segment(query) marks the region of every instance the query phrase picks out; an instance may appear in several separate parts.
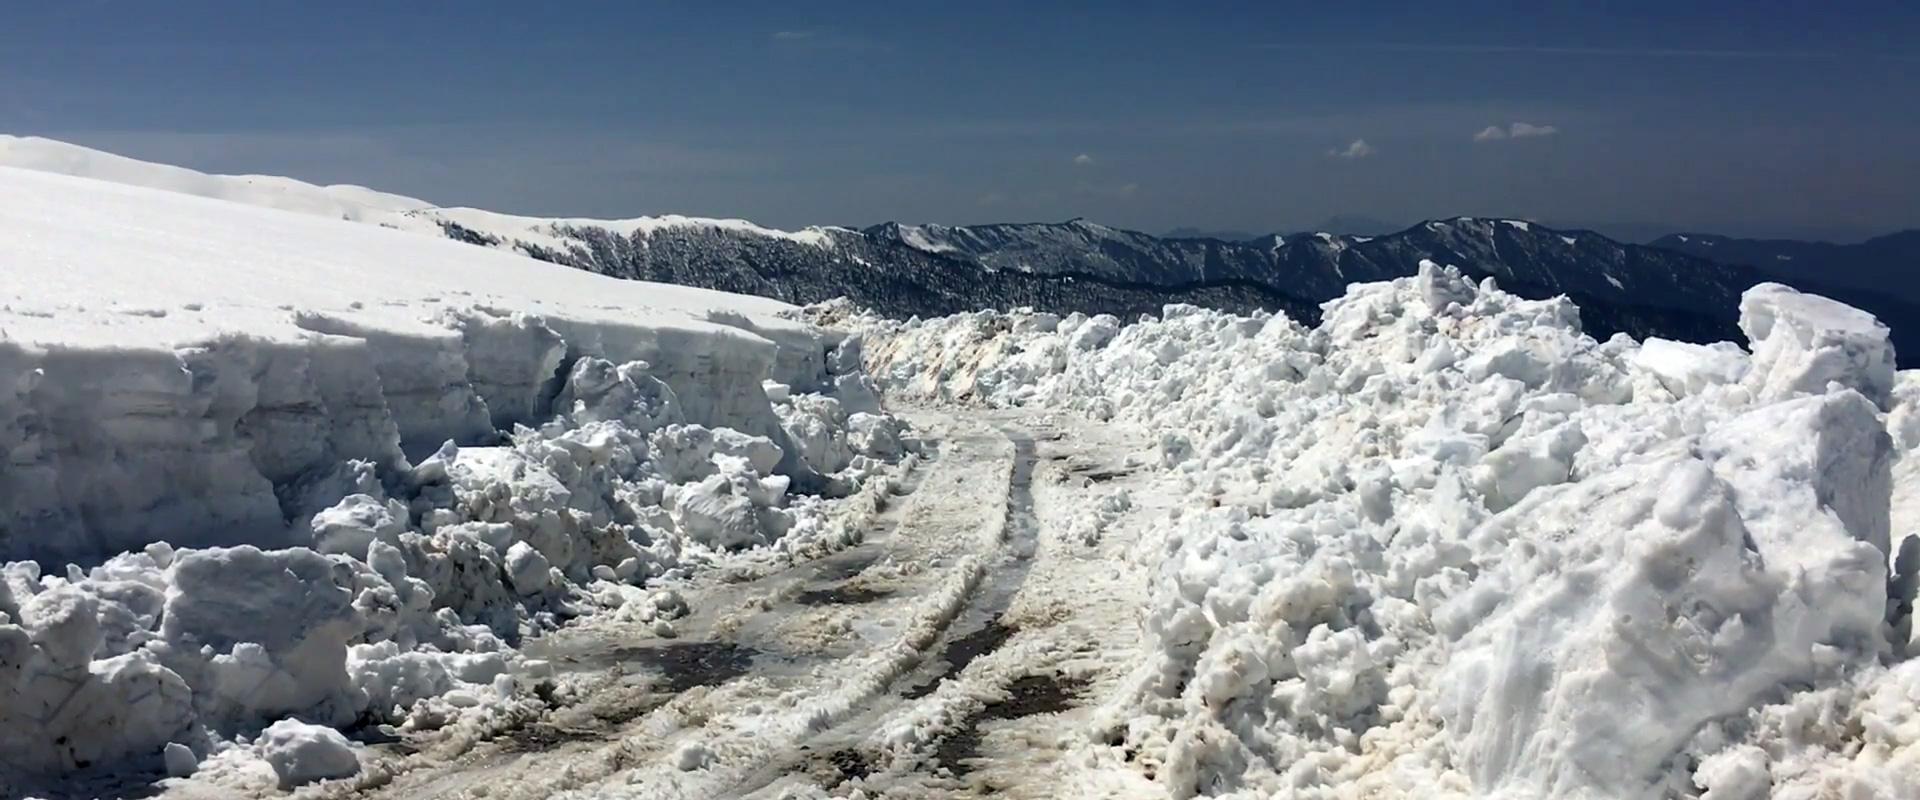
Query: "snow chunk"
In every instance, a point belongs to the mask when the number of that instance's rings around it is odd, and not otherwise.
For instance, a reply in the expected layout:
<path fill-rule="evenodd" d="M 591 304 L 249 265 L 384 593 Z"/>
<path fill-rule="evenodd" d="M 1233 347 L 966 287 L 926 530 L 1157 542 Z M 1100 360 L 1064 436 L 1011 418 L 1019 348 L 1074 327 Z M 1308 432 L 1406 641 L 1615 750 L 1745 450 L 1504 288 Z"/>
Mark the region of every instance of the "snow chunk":
<path fill-rule="evenodd" d="M 619 421 L 635 432 L 644 435 L 667 425 L 685 422 L 677 396 L 668 385 L 649 374 L 650 364 L 640 361 L 617 365 L 604 359 L 588 357 L 575 362 L 554 402 L 554 412 L 565 415 L 576 427 L 600 421 Z"/>
<path fill-rule="evenodd" d="M 1843 391 L 1767 405 L 1728 421 L 1700 442 L 1702 452 L 1717 457 L 1716 466 L 1737 490 L 1742 517 L 1747 518 L 1760 551 L 1776 569 L 1790 565 L 1815 579 L 1825 570 L 1866 570 L 1854 561 L 1876 561 L 1883 580 L 1886 558 L 1891 555 L 1889 531 L 1891 441 L 1873 407 L 1858 393 Z"/>
<path fill-rule="evenodd" d="M 163 748 L 163 763 L 168 775 L 172 777 L 185 777 L 190 775 L 198 769 L 199 759 L 192 749 L 183 744 L 175 742 L 170 742 Z"/>
<path fill-rule="evenodd" d="M 1629 362 L 1633 367 L 1650 375 L 1676 398 L 1697 394 L 1709 386 L 1736 384 L 1746 375 L 1750 367 L 1750 359 L 1736 344 L 1721 342 L 1710 345 L 1701 345 L 1655 338 L 1649 338 L 1634 354 Z"/>
<path fill-rule="evenodd" d="M 1742 294 L 1740 327 L 1753 344 L 1753 369 L 1746 382 L 1762 400 L 1785 398 L 1797 393 L 1823 393 L 1831 382 L 1858 390 L 1885 411 L 1890 405 L 1895 361 L 1887 327 L 1868 313 L 1826 298 L 1805 294 L 1779 283 L 1760 283 Z"/>
<path fill-rule="evenodd" d="M 1695 775 L 1696 784 L 1705 791 L 1701 795 L 1702 800 L 1760 800 L 1767 797 L 1772 786 L 1766 753 L 1758 747 L 1749 745 L 1723 751 L 1703 760 Z"/>
<path fill-rule="evenodd" d="M 170 571 L 161 635 L 176 653 L 187 654 L 209 648 L 211 661 L 176 662 L 189 683 L 195 686 L 195 706 L 206 720 L 248 721 L 299 712 L 344 725 L 355 713 L 352 690 L 345 670 L 346 644 L 364 631 L 364 623 L 353 605 L 353 569 L 305 548 L 270 551 L 244 547 L 187 551 L 178 554 Z"/>
<path fill-rule="evenodd" d="M 759 529 L 754 504 L 724 475 L 713 475 L 697 483 L 680 486 L 668 495 L 668 506 L 680 531 L 690 539 L 721 549 L 737 549 L 765 543 L 766 539 Z"/>
<path fill-rule="evenodd" d="M 289 789 L 321 780 L 349 777 L 360 772 L 360 765 L 353 747 L 343 735 L 331 728 L 304 723 L 290 718 L 276 722 L 264 731 L 258 746 L 261 757 L 271 766 L 279 780 L 280 788 Z"/>
<path fill-rule="evenodd" d="M 1473 287 L 1457 269 L 1441 266 L 1430 260 L 1422 260 L 1418 266 L 1416 280 L 1421 295 L 1429 309 L 1436 313 L 1444 312 L 1452 304 L 1466 305 L 1471 303 L 1475 293 Z"/>
<path fill-rule="evenodd" d="M 391 500 L 383 503 L 366 494 L 351 494 L 333 506 L 315 515 L 312 522 L 314 548 L 320 552 L 366 557 L 369 546 L 377 540 L 393 545 L 407 528 L 408 513 L 404 504 Z"/>
<path fill-rule="evenodd" d="M 550 562 L 528 543 L 522 541 L 513 543 L 506 555 L 506 568 L 509 579 L 516 591 L 522 595 L 533 595 L 544 591 L 549 584 Z"/>

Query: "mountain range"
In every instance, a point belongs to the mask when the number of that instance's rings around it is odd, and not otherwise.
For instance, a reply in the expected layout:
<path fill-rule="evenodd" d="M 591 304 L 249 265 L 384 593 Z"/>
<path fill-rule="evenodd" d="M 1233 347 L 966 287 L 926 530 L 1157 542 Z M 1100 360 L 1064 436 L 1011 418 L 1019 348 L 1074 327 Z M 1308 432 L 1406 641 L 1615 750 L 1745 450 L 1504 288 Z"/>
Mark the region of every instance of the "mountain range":
<path fill-rule="evenodd" d="M 535 227 L 545 242 L 443 219 L 447 235 L 607 274 L 643 280 L 688 283 L 806 303 L 843 295 L 864 306 L 901 317 L 1023 305 L 1060 312 L 1155 314 L 1164 303 L 1183 302 L 1242 311 L 1258 308 L 1283 311 L 1303 321 L 1317 321 L 1320 304 L 1342 294 L 1349 283 L 1412 275 L 1424 259 L 1452 265 L 1527 297 L 1567 296 L 1579 305 L 1586 328 L 1601 339 L 1616 332 L 1697 341 L 1738 340 L 1738 297 L 1747 287 L 1783 276 L 1664 248 L 1622 243 L 1589 231 L 1558 230 L 1519 220 L 1462 217 L 1428 221 L 1385 236 L 1314 234 L 1274 235 L 1248 241 L 1163 238 L 1083 220 L 965 226 L 882 224 L 863 229 L 821 228 L 798 234 L 774 235 L 721 226 L 693 224 L 632 230 L 624 223 L 557 222 Z M 1891 325 L 1896 342 L 1920 361 L 1920 306 L 1906 299 L 1796 275 L 1785 282 L 1866 308 Z"/>
<path fill-rule="evenodd" d="M 817 227 L 789 233 L 735 220 L 667 216 L 617 220 L 538 218 L 454 208 L 352 186 L 319 186 L 271 176 L 215 176 L 126 158 L 46 139 L 0 137 L 0 163 L 148 186 L 443 236 L 617 277 L 692 285 L 809 304 L 842 296 L 882 313 L 903 317 L 1022 306 L 1065 313 L 1155 314 L 1167 303 L 1188 303 L 1242 312 L 1262 307 L 1315 323 L 1321 303 L 1343 294 L 1348 284 L 1412 275 L 1424 259 L 1452 265 L 1527 297 L 1567 296 L 1579 305 L 1585 328 L 1600 339 L 1617 332 L 1694 341 L 1740 340 L 1736 323 L 1740 292 L 1761 281 L 1779 280 L 1865 308 L 1890 325 L 1898 350 L 1920 363 L 1920 306 L 1910 293 L 1875 288 L 1872 276 L 1842 281 L 1808 251 L 1730 246 L 1743 240 L 1686 240 L 1669 247 L 1622 243 L 1587 230 L 1560 230 L 1521 220 L 1465 217 L 1431 220 L 1383 236 L 1322 233 L 1270 235 L 1237 242 L 1214 238 L 1165 238 L 1081 220 L 965 226 L 882 224 L 862 229 Z M 1725 260 L 1727 252 L 1789 256 L 1764 265 Z"/>
<path fill-rule="evenodd" d="M 1846 287 L 1863 292 L 1889 294 L 1908 302 L 1920 304 L 1920 230 L 1907 230 L 1851 244 L 1772 239 L 1743 239 L 1707 234 L 1674 234 L 1652 241 L 1653 246 L 1693 255 L 1722 263 L 1748 265 L 1783 282 L 1797 285 L 1804 282 Z"/>

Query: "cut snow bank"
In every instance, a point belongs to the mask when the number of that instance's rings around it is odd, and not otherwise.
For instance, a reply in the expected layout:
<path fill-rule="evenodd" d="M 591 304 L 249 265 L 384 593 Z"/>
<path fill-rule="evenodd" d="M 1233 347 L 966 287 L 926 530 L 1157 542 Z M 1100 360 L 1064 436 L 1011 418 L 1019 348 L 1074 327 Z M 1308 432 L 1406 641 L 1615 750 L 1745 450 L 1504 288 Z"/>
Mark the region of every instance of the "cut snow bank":
<path fill-rule="evenodd" d="M 1166 484 L 1190 497 L 1138 551 L 1153 578 L 1140 615 L 1151 649 L 1087 743 L 1149 773 L 1174 795 L 1625 797 L 1914 796 L 1920 792 L 1920 677 L 1910 615 L 1920 569 L 1919 515 L 1895 498 L 1920 495 L 1910 453 L 1920 439 L 1914 374 L 1894 375 L 1886 328 L 1857 310 L 1773 284 L 1754 288 L 1741 305 L 1754 350 L 1585 337 L 1567 300 L 1526 301 L 1428 263 L 1417 277 L 1352 287 L 1312 330 L 1279 316 L 1240 317 L 1181 306 L 1123 328 L 1114 318 L 992 312 L 905 323 L 860 317 L 841 305 L 814 309 L 815 317 L 865 331 L 868 368 L 893 392 L 1008 405 L 1048 405 L 1159 430 Z"/>
<path fill-rule="evenodd" d="M 858 343 L 782 316 L 788 307 L 765 299 L 614 279 L 446 241 L 297 214 L 58 175 L 0 167 L 0 557 L 0 628 L 0 795 L 66 771 L 105 765 L 188 773 L 207 755 L 248 746 L 289 785 L 352 773 L 354 755 L 329 728 L 359 722 L 438 727 L 465 708 L 484 715 L 524 699 L 519 637 L 606 608 L 646 624 L 658 606 L 632 584 L 686 572 L 741 548 L 818 549 L 852 537 L 829 494 L 856 493 L 913 447 L 899 423 L 873 406 L 874 386 L 858 370 Z"/>
<path fill-rule="evenodd" d="M 498 431 L 543 419 L 561 367 L 587 356 L 619 363 L 639 361 L 680 395 L 687 421 L 779 436 L 760 384 L 767 377 L 809 391 L 823 386 L 827 344 L 817 332 L 780 318 L 778 302 L 674 286 L 611 280 L 559 266 L 365 226 L 35 172 L 0 168 L 0 440 L 11 458 L 0 486 L 0 557 L 92 560 L 163 537 L 178 544 L 295 541 L 330 470 L 347 459 L 366 460 L 386 479 L 408 456 L 429 454 L 444 441 L 492 445 Z"/>

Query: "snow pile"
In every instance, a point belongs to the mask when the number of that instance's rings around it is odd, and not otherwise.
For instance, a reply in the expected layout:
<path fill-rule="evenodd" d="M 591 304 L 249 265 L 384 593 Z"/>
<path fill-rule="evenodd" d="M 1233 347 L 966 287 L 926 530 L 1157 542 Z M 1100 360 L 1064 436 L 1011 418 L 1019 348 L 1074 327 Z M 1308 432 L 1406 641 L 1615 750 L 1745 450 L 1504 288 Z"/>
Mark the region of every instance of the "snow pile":
<path fill-rule="evenodd" d="M 773 473 L 782 451 L 764 437 L 682 423 L 635 428 L 622 421 L 593 421 L 574 428 L 569 414 L 539 430 L 522 427 L 507 446 L 444 449 L 404 473 L 399 496 L 389 496 L 361 461 L 362 489 L 316 515 L 311 547 L 175 549 L 161 542 L 64 575 L 43 575 L 35 562 L 7 563 L 0 599 L 9 682 L 0 688 L 0 738 L 13 770 L 39 774 L 81 768 L 112 758 L 158 756 L 170 741 L 214 750 L 222 737 L 290 716 L 333 726 L 370 721 L 437 727 L 453 709 L 499 703 L 514 695 L 517 637 L 561 619 L 631 602 L 642 623 L 672 603 L 602 583 L 635 584 L 753 546 L 814 547 L 818 538 L 846 535 L 832 527 L 828 501 L 787 496 L 791 476 Z M 633 363 L 616 369 L 589 358 L 575 367 L 575 377 L 613 372 L 654 384 L 647 390 L 672 409 L 673 393 Z M 889 453 L 858 452 L 831 480 L 855 488 L 878 474 Z M 285 781 L 313 773 L 275 765 Z"/>
<path fill-rule="evenodd" d="M 1920 490 L 1905 455 L 1919 439 L 1913 374 L 1894 376 L 1886 329 L 1852 308 L 1773 284 L 1754 288 L 1741 305 L 1753 349 L 1587 338 L 1567 300 L 1526 301 L 1428 263 L 1416 277 L 1351 287 L 1314 330 L 1277 316 L 1238 317 L 1183 306 L 1123 328 L 1113 318 L 987 313 L 902 323 L 853 316 L 842 306 L 814 313 L 866 330 L 868 366 L 889 391 L 944 399 L 1070 408 L 1159 430 L 1165 482 L 1190 498 L 1138 552 L 1153 579 L 1141 618 L 1152 652 L 1109 706 L 1092 743 L 1159 780 L 1174 795 L 1662 796 L 1914 796 L 1920 788 L 1920 671 L 1909 636 L 1920 548 L 1904 498 Z"/>
<path fill-rule="evenodd" d="M 913 445 L 895 419 L 865 409 L 874 396 L 843 338 L 779 316 L 786 307 L 756 298 L 616 280 L 443 241 L 204 199 L 0 168 L 0 407 L 0 555 L 0 636 L 0 780 L 30 781 L 106 763 L 190 773 L 204 756 L 248 745 L 289 786 L 353 773 L 356 759 L 333 727 L 376 722 L 435 728 L 467 708 L 484 715 L 517 699 L 526 671 L 514 643 L 574 616 L 610 610 L 638 623 L 685 613 L 684 603 L 639 586 L 759 547 L 771 554 L 830 548 L 850 536 L 827 494 L 863 497 Z M 787 434 L 805 417 L 806 448 Z"/>

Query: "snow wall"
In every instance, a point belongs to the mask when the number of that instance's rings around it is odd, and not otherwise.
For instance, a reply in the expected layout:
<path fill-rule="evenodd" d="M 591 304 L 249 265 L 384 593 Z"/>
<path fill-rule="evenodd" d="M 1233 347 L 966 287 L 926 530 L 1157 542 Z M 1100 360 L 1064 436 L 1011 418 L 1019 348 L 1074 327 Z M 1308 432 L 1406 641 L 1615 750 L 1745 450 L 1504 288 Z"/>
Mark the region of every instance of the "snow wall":
<path fill-rule="evenodd" d="M 690 422 L 783 437 L 761 386 L 770 378 L 808 392 L 823 385 L 825 339 L 789 335 L 783 345 L 741 329 L 697 331 L 577 322 L 522 313 L 449 308 L 438 311 L 435 323 L 395 331 L 335 315 L 294 314 L 294 323 L 313 334 L 282 341 L 234 331 L 205 342 L 162 348 L 100 348 L 0 342 L 0 441 L 10 458 L 0 482 L 0 558 L 88 563 L 159 540 L 182 546 L 301 543 L 306 519 L 341 496 L 339 466 L 353 459 L 371 462 L 385 479 L 449 441 L 464 445 L 497 444 L 503 431 L 548 420 L 563 378 L 580 358 L 647 362 L 650 374 L 674 389 Z M 807 354 L 782 360 L 781 352 Z"/>
<path fill-rule="evenodd" d="M 389 230 L 63 176 L 7 169 L 0 176 L 0 449 L 8 457 L 0 481 L 0 558 L 89 563 L 163 539 L 177 545 L 301 543 L 306 517 L 338 498 L 338 466 L 355 458 L 372 463 L 383 480 L 450 440 L 462 445 L 495 444 L 513 425 L 543 422 L 570 366 L 581 358 L 647 362 L 650 374 L 675 389 L 688 422 L 783 437 L 760 385 L 770 378 L 805 393 L 823 387 L 832 336 L 776 317 L 780 303 L 679 287 L 617 281 Z"/>

